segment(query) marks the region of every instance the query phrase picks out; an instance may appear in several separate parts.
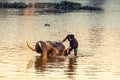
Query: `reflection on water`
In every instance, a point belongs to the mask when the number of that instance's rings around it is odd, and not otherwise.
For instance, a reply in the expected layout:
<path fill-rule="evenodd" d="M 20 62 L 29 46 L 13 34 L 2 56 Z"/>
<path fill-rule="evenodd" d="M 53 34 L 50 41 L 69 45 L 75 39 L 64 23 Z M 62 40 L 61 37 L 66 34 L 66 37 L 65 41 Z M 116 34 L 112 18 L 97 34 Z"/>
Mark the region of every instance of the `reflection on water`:
<path fill-rule="evenodd" d="M 37 72 L 41 72 L 42 70 L 42 72 L 46 70 L 45 68 L 46 68 L 50 67 L 46 65 L 48 64 L 49 66 L 49 63 L 51 67 L 52 65 L 54 68 L 54 63 L 57 63 L 65 61 L 65 57 L 60 56 L 62 57 L 53 58 L 55 57 L 51 58 L 53 57 L 48 58 L 48 59 L 47 63 L 41 60 L 43 59 L 39 56 L 36 56 L 35 64 L 35 68 Z M 51 64 L 52 62 L 53 64 Z M 30 63 L 31 63 L 31 62 L 30 61 Z"/>
<path fill-rule="evenodd" d="M 0 69 L 0 79 L 3 80 L 80 80 L 78 79 L 85 80 L 119 80 L 120 78 L 120 66 L 119 62 L 120 58 L 120 27 L 119 20 L 120 22 L 119 16 L 120 18 L 120 12 L 118 9 L 119 4 L 115 4 L 116 0 L 114 2 L 103 0 L 104 1 L 98 4 L 100 4 L 107 8 L 106 11 L 102 12 L 75 12 L 60 14 L 45 14 L 45 15 L 37 13 L 34 8 L 24 9 L 25 10 L 7 9 L 0 9 Z M 78 57 L 76 61 L 72 59 L 68 59 L 67 57 L 63 58 L 64 57 L 56 58 L 50 58 L 47 63 L 41 62 L 41 60 L 40 56 L 36 53 L 28 49 L 25 42 L 27 41 L 31 43 L 31 44 L 35 44 L 36 41 L 41 40 L 61 40 L 69 33 L 74 33 L 80 45 L 79 46 Z M 112 8 L 108 9 L 110 6 L 111 3 L 114 6 Z M 46 28 L 45 24 L 50 24 L 50 26 Z M 65 42 L 66 47 L 68 46 L 68 42 Z M 95 0 L 90 0 L 88 1 L 92 2 Z M 118 0 L 116 1 L 119 2 Z"/>
<path fill-rule="evenodd" d="M 35 11 L 34 4 L 36 3 L 32 2 L 31 1 L 32 7 L 30 8 L 25 8 L 23 11 L 23 15 L 26 16 L 34 15 Z M 28 6 L 29 2 L 28 0 L 27 0 L 25 2 Z"/>
<path fill-rule="evenodd" d="M 70 75 L 75 75 L 75 71 L 77 67 L 76 68 L 77 64 L 77 63 L 78 62 L 73 59 L 69 59 L 68 64 L 68 72 L 67 70 L 69 76 Z M 69 74 L 69 72 L 70 72 L 70 73 Z"/>
<path fill-rule="evenodd" d="M 90 37 L 89 41 L 91 45 L 89 46 L 91 46 L 91 50 L 94 50 L 91 52 L 94 52 L 94 54 L 97 53 L 96 50 L 98 47 L 98 50 L 101 45 L 103 41 L 102 42 L 103 38 L 102 40 L 104 31 L 104 26 L 100 24 L 103 23 L 101 21 L 103 20 L 103 16 L 102 15 L 98 13 L 98 14 L 95 15 L 97 16 L 92 17 L 92 14 L 89 19 L 90 19 L 89 22 L 91 19 L 90 25 L 92 23 L 93 26 L 89 27 L 89 31 L 88 34 L 89 32 L 89 37 Z M 96 21 L 97 19 L 97 23 Z M 94 13 L 93 14 L 94 16 Z"/>
<path fill-rule="evenodd" d="M 36 56 L 35 64 L 35 68 L 37 72 L 41 72 L 45 71 L 45 65 L 43 61 L 42 63 L 42 60 L 40 56 Z"/>
<path fill-rule="evenodd" d="M 77 67 L 77 62 L 73 60 L 75 59 L 69 59 L 68 61 L 68 65 L 66 70 L 65 71 L 66 76 L 67 74 L 68 79 L 73 80 L 75 80 L 76 71 Z"/>
<path fill-rule="evenodd" d="M 23 10 L 23 15 L 26 16 L 34 15 L 35 11 L 34 5 L 32 8 L 27 8 Z"/>

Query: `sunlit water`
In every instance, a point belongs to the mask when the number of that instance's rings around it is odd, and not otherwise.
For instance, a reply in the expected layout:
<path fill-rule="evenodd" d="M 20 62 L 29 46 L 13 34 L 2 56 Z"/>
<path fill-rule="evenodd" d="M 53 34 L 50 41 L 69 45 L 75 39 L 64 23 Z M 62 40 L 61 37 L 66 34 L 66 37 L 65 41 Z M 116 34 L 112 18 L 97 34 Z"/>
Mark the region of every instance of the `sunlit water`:
<path fill-rule="evenodd" d="M 120 1 L 118 0 L 114 0 L 116 1 L 105 1 L 103 5 L 102 6 L 104 7 L 104 11 L 100 12 L 95 12 L 83 11 L 66 13 L 56 14 L 41 14 L 38 12 L 33 12 L 35 11 L 34 7 L 33 9 L 18 10 L 12 9 L 0 9 L 0 80 L 119 80 L 120 78 L 120 63 L 119 65 L 120 57 L 120 22 L 119 24 L 120 18 L 120 9 L 119 4 L 120 6 Z M 32 44 L 36 44 L 34 43 L 39 40 L 45 40 L 43 41 L 50 40 L 55 41 L 62 40 L 68 33 L 74 33 L 79 43 L 79 49 L 78 56 L 79 56 L 76 61 L 77 62 L 69 61 L 68 57 L 63 61 L 49 62 L 45 65 L 40 64 L 40 59 L 38 54 L 28 49 L 25 42 L 27 41 Z M 65 42 L 66 47 L 68 46 L 68 42 Z M 50 26 L 45 26 L 45 24 L 50 24 Z"/>

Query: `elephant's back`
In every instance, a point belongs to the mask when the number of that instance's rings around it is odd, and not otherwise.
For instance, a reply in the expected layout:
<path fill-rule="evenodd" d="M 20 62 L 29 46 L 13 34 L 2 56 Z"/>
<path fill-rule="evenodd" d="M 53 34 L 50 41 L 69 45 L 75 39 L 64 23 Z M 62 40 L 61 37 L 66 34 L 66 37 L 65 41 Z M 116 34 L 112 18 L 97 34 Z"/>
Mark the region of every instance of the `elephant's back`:
<path fill-rule="evenodd" d="M 54 42 L 52 42 L 50 43 L 60 51 L 66 48 L 65 47 L 61 42 L 52 41 Z"/>

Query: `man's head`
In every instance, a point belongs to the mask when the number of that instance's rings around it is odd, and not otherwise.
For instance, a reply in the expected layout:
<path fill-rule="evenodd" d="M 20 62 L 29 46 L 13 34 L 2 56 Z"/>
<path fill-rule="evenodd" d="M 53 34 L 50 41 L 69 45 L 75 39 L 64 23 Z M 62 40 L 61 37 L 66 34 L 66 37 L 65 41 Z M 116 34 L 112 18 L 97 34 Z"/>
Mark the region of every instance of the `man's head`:
<path fill-rule="evenodd" d="M 68 37 L 68 40 L 71 41 L 74 39 L 74 35 L 72 34 L 71 33 Z"/>

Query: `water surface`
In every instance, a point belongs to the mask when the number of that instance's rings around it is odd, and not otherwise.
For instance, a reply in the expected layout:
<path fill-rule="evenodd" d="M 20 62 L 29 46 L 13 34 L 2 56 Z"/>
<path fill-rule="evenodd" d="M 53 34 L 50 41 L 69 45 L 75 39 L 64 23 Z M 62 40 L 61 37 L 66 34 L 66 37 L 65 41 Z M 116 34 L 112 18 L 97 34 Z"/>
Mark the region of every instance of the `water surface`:
<path fill-rule="evenodd" d="M 42 14 L 36 11 L 34 8 L 21 10 L 15 9 L 0 9 L 0 79 L 3 80 L 81 80 L 119 80 L 120 78 L 120 66 L 119 62 L 120 58 L 120 22 L 119 24 L 120 18 L 120 6 L 119 8 L 120 1 L 118 0 L 104 0 L 104 2 L 102 2 L 100 6 L 104 8 L 104 11 L 96 12 L 82 11 L 65 13 L 57 14 Z M 34 45 L 35 42 L 39 40 L 53 40 L 57 41 L 58 40 L 62 40 L 68 33 L 74 33 L 79 43 L 79 51 L 78 53 L 79 57 L 78 57 L 76 62 L 71 61 L 67 58 L 63 61 L 51 61 L 45 65 L 40 64 L 40 58 L 38 54 L 28 49 L 25 42 L 27 41 L 32 44 Z M 87 4 L 95 0 L 81 0 L 77 2 L 83 1 L 82 2 Z M 48 27 L 45 26 L 46 23 L 51 25 Z M 64 43 L 66 47 L 68 46 L 68 42 Z"/>

